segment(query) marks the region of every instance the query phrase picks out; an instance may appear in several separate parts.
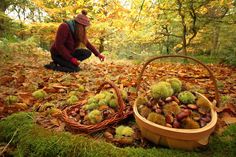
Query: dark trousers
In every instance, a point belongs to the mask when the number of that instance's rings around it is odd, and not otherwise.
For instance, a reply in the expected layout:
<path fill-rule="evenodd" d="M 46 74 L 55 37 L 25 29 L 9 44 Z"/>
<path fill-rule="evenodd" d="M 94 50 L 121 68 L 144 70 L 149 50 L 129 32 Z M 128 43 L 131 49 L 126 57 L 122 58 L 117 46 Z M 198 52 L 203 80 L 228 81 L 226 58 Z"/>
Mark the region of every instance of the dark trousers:
<path fill-rule="evenodd" d="M 57 70 L 56 68 L 55 70 L 67 72 L 73 72 L 78 71 L 81 69 L 77 66 L 76 66 L 69 61 L 66 60 L 58 54 L 51 54 L 52 59 L 54 63 L 59 65 L 61 66 L 57 66 Z M 82 61 L 90 57 L 91 55 L 91 51 L 90 51 L 86 49 L 77 49 L 76 51 L 71 54 L 74 57 L 80 61 Z"/>

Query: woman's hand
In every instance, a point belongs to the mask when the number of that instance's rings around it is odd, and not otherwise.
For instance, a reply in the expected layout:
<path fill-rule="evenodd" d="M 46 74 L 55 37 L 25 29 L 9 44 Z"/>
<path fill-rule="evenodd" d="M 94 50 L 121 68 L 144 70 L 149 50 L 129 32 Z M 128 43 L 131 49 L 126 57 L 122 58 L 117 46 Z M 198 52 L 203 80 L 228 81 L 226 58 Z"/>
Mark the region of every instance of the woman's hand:
<path fill-rule="evenodd" d="M 99 54 L 98 57 L 100 60 L 101 61 L 103 62 L 105 60 L 105 56 L 101 54 Z"/>
<path fill-rule="evenodd" d="M 78 66 L 80 63 L 77 59 L 73 57 L 74 58 L 70 58 L 72 59 L 70 60 L 72 64 L 75 64 L 73 65 Z"/>

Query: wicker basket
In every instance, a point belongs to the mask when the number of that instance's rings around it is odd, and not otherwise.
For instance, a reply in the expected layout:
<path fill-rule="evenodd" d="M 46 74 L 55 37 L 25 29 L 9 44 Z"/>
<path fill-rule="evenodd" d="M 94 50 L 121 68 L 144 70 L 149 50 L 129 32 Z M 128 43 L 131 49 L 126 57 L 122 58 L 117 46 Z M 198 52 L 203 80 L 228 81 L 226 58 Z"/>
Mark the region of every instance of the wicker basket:
<path fill-rule="evenodd" d="M 133 110 L 132 110 L 131 106 L 126 107 L 126 106 L 122 98 L 120 90 L 117 87 L 114 83 L 110 81 L 105 81 L 107 82 L 102 83 L 98 89 L 97 93 L 98 93 L 107 85 L 114 89 L 116 96 L 117 94 L 119 109 L 110 119 L 106 119 L 96 124 L 92 124 L 88 125 L 81 124 L 70 118 L 69 119 L 68 113 L 75 108 L 81 107 L 87 102 L 86 100 L 81 103 L 80 104 L 68 107 L 63 110 L 61 118 L 66 124 L 66 126 L 73 130 L 75 130 L 79 132 L 91 133 L 96 132 L 102 130 L 106 128 L 110 125 L 118 122 L 128 117 L 128 116 L 133 114 Z"/>
<path fill-rule="evenodd" d="M 199 100 L 200 99 L 201 99 L 211 105 L 211 120 L 207 125 L 202 128 L 196 129 L 181 129 L 171 128 L 153 123 L 153 122 L 149 121 L 143 117 L 139 114 L 137 108 L 137 104 L 135 103 L 133 107 L 135 118 L 136 121 L 141 131 L 142 136 L 156 144 L 167 146 L 171 148 L 175 148 L 182 149 L 191 150 L 198 147 L 203 146 L 208 144 L 208 140 L 210 135 L 214 130 L 217 120 L 217 114 L 212 103 L 203 95 L 199 93 L 195 93 Z M 151 62 L 157 59 L 163 58 L 174 57 L 185 58 L 190 59 L 198 63 L 207 69 L 210 75 L 210 77 L 214 84 L 215 90 L 215 98 L 219 104 L 219 99 L 218 90 L 216 85 L 216 81 L 210 69 L 205 65 L 199 61 L 190 57 L 182 56 L 178 55 L 174 56 L 169 55 L 171 56 L 161 56 L 153 58 L 146 62 L 139 76 L 137 84 L 137 89 L 141 88 L 140 87 L 140 81 L 141 83 L 143 73 L 147 65 Z"/>

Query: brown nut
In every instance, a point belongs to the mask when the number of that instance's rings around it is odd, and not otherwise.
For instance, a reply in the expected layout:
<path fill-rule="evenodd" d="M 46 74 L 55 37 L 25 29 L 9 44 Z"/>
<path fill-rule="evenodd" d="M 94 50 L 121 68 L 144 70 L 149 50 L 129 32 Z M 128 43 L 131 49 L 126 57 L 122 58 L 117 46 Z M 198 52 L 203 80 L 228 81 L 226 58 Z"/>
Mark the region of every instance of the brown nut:
<path fill-rule="evenodd" d="M 201 115 L 197 112 L 192 112 L 191 115 L 192 119 L 196 121 L 199 121 L 201 119 Z"/>
<path fill-rule="evenodd" d="M 166 123 L 166 127 L 172 128 L 172 125 L 168 123 Z"/>
<path fill-rule="evenodd" d="M 87 114 L 85 112 L 81 111 L 80 110 L 79 114 L 82 118 L 83 117 Z"/>
<path fill-rule="evenodd" d="M 209 117 L 202 117 L 201 120 L 205 121 L 207 123 L 211 121 L 211 118 Z"/>
<path fill-rule="evenodd" d="M 171 96 L 173 100 L 174 101 L 179 104 L 180 103 L 179 99 L 175 96 Z"/>
<path fill-rule="evenodd" d="M 207 124 L 205 121 L 201 120 L 200 121 L 200 126 L 203 127 Z"/>
<path fill-rule="evenodd" d="M 161 107 L 157 104 L 153 106 L 152 109 L 155 110 Z"/>
<path fill-rule="evenodd" d="M 151 102 L 146 102 L 144 105 L 150 108 L 155 104 L 149 103 Z"/>
<path fill-rule="evenodd" d="M 188 104 L 187 107 L 192 110 L 197 110 L 198 108 L 198 106 L 194 104 Z"/>
<path fill-rule="evenodd" d="M 192 112 L 191 110 L 187 109 L 183 109 L 183 113 L 184 112 L 188 113 L 189 116 Z"/>
<path fill-rule="evenodd" d="M 162 110 L 158 108 L 158 109 L 155 110 L 156 113 L 162 113 Z"/>
<path fill-rule="evenodd" d="M 76 112 L 79 111 L 79 108 L 74 108 L 75 113 Z"/>
<path fill-rule="evenodd" d="M 153 98 L 149 100 L 151 101 L 150 102 L 151 106 L 155 105 L 156 103 L 157 105 L 157 100 Z"/>
<path fill-rule="evenodd" d="M 167 116 L 166 114 L 165 120 L 166 118 L 166 123 L 172 124 L 174 120 L 173 116 L 169 114 Z"/>
<path fill-rule="evenodd" d="M 172 97 L 168 97 L 164 100 L 167 102 L 171 102 L 173 100 Z"/>
<path fill-rule="evenodd" d="M 81 118 L 79 114 L 77 114 L 75 118 L 77 122 L 78 122 Z"/>
<path fill-rule="evenodd" d="M 178 120 L 176 118 L 173 123 L 173 128 L 180 128 L 180 124 Z"/>
<path fill-rule="evenodd" d="M 110 140 L 113 139 L 113 136 L 110 132 L 106 131 L 104 133 L 104 137 Z"/>
<path fill-rule="evenodd" d="M 180 108 L 183 109 L 187 109 L 187 106 L 185 105 L 180 105 Z"/>
<path fill-rule="evenodd" d="M 159 105 L 161 106 L 165 105 L 165 102 L 163 100 L 159 99 L 158 102 Z"/>
<path fill-rule="evenodd" d="M 103 112 L 103 116 L 105 116 L 105 117 L 109 115 L 110 112 L 108 110 L 104 110 Z"/>
<path fill-rule="evenodd" d="M 209 111 L 206 115 L 207 117 L 211 117 L 211 113 Z"/>
<path fill-rule="evenodd" d="M 78 114 L 73 110 L 72 112 L 71 110 L 71 116 L 74 117 Z"/>
<path fill-rule="evenodd" d="M 176 115 L 177 120 L 180 121 L 185 118 L 189 116 L 189 115 L 192 113 L 187 111 L 183 111 L 179 113 Z"/>

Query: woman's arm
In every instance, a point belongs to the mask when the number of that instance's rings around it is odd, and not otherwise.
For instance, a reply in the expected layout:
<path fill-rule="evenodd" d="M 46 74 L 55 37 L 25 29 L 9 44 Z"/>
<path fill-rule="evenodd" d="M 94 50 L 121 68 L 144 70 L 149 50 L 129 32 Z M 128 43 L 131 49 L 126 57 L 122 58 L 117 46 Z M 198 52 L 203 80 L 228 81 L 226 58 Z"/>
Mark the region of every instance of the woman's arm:
<path fill-rule="evenodd" d="M 99 56 L 100 54 L 94 46 L 87 40 L 86 45 L 85 46 L 91 51 L 92 51 L 95 56 Z"/>

